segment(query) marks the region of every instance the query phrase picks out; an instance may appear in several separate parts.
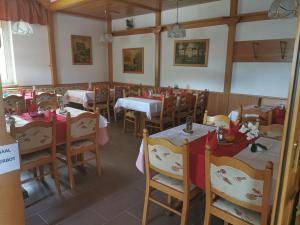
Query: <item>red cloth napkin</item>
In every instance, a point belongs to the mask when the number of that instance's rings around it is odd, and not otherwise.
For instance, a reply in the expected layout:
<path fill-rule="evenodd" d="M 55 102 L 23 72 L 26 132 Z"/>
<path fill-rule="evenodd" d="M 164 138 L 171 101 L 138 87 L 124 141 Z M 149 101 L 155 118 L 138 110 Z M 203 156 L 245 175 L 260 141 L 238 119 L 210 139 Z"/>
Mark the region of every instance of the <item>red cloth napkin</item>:
<path fill-rule="evenodd" d="M 143 95 L 144 97 L 148 97 L 148 92 L 145 90 L 143 93 Z"/>

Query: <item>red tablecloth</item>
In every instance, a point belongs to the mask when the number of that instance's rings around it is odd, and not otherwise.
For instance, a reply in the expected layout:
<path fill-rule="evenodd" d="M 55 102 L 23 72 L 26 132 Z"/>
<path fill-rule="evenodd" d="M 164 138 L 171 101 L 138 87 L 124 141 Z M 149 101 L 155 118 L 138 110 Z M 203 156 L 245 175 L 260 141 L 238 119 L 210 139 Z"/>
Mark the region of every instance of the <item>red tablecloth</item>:
<path fill-rule="evenodd" d="M 204 190 L 205 188 L 205 153 L 206 135 L 194 141 L 189 144 L 189 150 L 190 178 L 191 182 L 200 188 Z M 248 146 L 249 142 L 246 138 L 244 134 L 238 133 L 238 134 L 235 140 L 232 144 L 218 144 L 218 146 L 216 150 L 215 150 L 213 154 L 217 156 L 227 156 L 232 157 L 237 154 L 241 151 Z"/>
<path fill-rule="evenodd" d="M 67 131 L 66 124 L 66 117 L 61 115 L 56 115 L 56 142 L 57 144 L 61 144 L 66 142 L 66 135 Z M 27 113 L 25 113 L 19 116 L 25 120 L 30 121 L 36 120 L 35 118 L 29 117 L 31 116 Z M 39 120 L 42 119 L 46 121 L 48 121 L 50 120 L 46 117 L 42 117 L 44 118 L 38 118 Z"/>

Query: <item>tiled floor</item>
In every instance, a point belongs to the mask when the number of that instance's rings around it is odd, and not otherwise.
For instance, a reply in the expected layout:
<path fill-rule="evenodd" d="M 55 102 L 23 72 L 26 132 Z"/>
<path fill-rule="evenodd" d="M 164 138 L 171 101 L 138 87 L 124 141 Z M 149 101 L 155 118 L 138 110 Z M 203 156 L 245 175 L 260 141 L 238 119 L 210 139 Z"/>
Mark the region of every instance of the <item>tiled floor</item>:
<path fill-rule="evenodd" d="M 24 186 L 29 193 L 30 197 L 25 201 L 26 209 L 26 225 L 140 225 L 143 210 L 144 190 L 144 178 L 143 174 L 139 173 L 135 167 L 135 161 L 138 153 L 141 140 L 136 138 L 130 133 L 124 134 L 121 128 L 121 124 L 112 123 L 109 128 L 110 142 L 101 149 L 102 157 L 103 173 L 101 177 L 97 177 L 95 167 L 91 166 L 87 166 L 86 173 L 82 172 L 76 171 L 76 189 L 72 191 L 68 188 L 66 168 L 60 169 L 61 178 L 63 182 L 62 186 L 63 192 L 61 196 L 55 194 L 55 190 L 53 182 L 48 178 L 44 184 L 39 182 L 28 183 Z M 164 210 L 152 204 L 150 208 L 149 225 L 174 225 L 179 224 L 179 220 L 177 216 L 167 216 Z M 190 215 L 188 225 L 200 225 L 203 223 L 204 207 L 203 197 L 199 197 L 191 203 Z M 212 224 L 223 224 L 222 221 L 214 220 Z M 157 193 L 158 197 L 162 198 L 165 197 Z"/>

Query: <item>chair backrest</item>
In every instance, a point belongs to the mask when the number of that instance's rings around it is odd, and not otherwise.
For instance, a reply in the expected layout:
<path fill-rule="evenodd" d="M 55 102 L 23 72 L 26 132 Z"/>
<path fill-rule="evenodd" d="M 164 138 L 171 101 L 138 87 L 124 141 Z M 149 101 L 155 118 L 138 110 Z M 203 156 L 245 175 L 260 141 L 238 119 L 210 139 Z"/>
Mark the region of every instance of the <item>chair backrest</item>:
<path fill-rule="evenodd" d="M 57 97 L 55 93 L 46 93 L 36 94 L 36 93 L 34 90 L 33 97 L 33 101 L 37 104 L 38 104 L 45 101 L 57 101 Z"/>
<path fill-rule="evenodd" d="M 269 137 L 273 138 L 280 139 L 282 138 L 283 134 L 284 125 L 280 124 L 273 124 L 265 126 L 260 125 L 259 128 L 260 133 L 261 133 L 266 136 Z"/>
<path fill-rule="evenodd" d="M 168 96 L 170 97 L 164 97 L 162 98 L 161 111 L 160 117 L 161 121 L 164 117 L 170 117 L 174 119 L 175 117 L 176 105 L 177 97 L 173 96 Z"/>
<path fill-rule="evenodd" d="M 124 91 L 126 88 L 122 86 L 115 86 L 114 89 L 114 100 L 115 102 L 120 98 L 124 97 Z"/>
<path fill-rule="evenodd" d="M 239 118 L 241 122 L 253 122 L 251 123 L 259 122 L 261 111 L 259 108 L 252 107 L 250 108 L 246 108 L 241 105 L 240 110 L 240 118 Z"/>
<path fill-rule="evenodd" d="M 71 117 L 70 113 L 67 113 L 67 141 L 70 142 L 78 140 L 88 139 L 88 138 L 92 139 L 96 138 L 98 132 L 99 124 L 99 115 L 97 111 L 97 113 L 85 112 L 75 117 Z"/>
<path fill-rule="evenodd" d="M 199 120 L 202 120 L 206 109 L 207 109 L 208 99 L 209 94 L 208 90 L 206 90 L 196 94 L 196 97 L 193 116 L 195 122 L 197 121 L 197 117 L 201 119 Z"/>
<path fill-rule="evenodd" d="M 128 92 L 128 97 L 142 96 L 141 95 L 141 88 L 138 86 L 130 86 Z"/>
<path fill-rule="evenodd" d="M 57 100 L 53 100 L 55 101 L 44 101 L 40 102 L 37 104 L 38 108 L 39 108 L 45 111 L 46 110 L 55 110 L 57 109 L 59 105 Z"/>
<path fill-rule="evenodd" d="M 269 204 L 273 172 L 273 166 L 272 162 L 268 162 L 264 170 L 257 170 L 251 167 L 246 163 L 232 157 L 217 157 L 212 155 L 210 147 L 206 145 L 205 160 L 205 173 L 206 197 L 206 201 L 211 202 L 213 201 L 213 196 L 218 196 L 236 205 L 267 215 L 269 210 Z"/>
<path fill-rule="evenodd" d="M 109 95 L 110 91 L 108 87 L 102 87 L 98 89 L 96 87 L 94 90 L 94 104 L 101 103 L 105 103 L 105 104 L 109 102 Z"/>
<path fill-rule="evenodd" d="M 54 148 L 55 150 L 56 144 L 56 127 L 54 118 L 51 122 L 39 121 L 34 121 L 27 124 L 21 127 L 15 127 L 15 123 L 12 123 L 10 128 L 11 134 L 19 143 L 20 154 L 23 155 L 47 149 Z"/>
<path fill-rule="evenodd" d="M 192 110 L 194 103 L 194 95 L 191 93 L 187 93 L 184 95 L 179 96 L 178 95 L 179 99 L 177 106 L 178 112 L 182 112 L 185 111 L 190 112 Z"/>
<path fill-rule="evenodd" d="M 11 111 L 15 112 L 19 111 L 20 112 L 24 112 L 26 111 L 26 107 L 25 100 L 23 96 L 11 95 L 3 98 L 4 110 L 7 112 Z"/>
<path fill-rule="evenodd" d="M 224 115 L 208 116 L 208 112 L 206 109 L 204 115 L 203 120 L 203 124 L 208 125 L 216 126 L 218 127 L 229 128 L 230 122 L 230 121 L 229 117 Z"/>
<path fill-rule="evenodd" d="M 189 161 L 188 140 L 185 140 L 182 146 L 177 146 L 173 144 L 166 139 L 160 138 L 150 138 L 146 129 L 144 129 L 143 141 L 144 147 L 145 166 L 147 179 L 151 179 L 151 171 L 179 180 L 183 181 L 184 185 L 184 190 L 187 191 L 189 190 Z"/>

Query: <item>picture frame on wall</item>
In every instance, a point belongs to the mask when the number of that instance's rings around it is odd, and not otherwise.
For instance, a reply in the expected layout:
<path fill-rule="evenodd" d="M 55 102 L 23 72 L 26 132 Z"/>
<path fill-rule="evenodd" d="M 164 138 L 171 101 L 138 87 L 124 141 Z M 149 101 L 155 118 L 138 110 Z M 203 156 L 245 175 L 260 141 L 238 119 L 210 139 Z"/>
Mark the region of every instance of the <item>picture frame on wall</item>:
<path fill-rule="evenodd" d="M 209 39 L 199 39 L 195 40 L 179 40 L 175 41 L 174 46 L 174 66 L 181 66 L 200 67 L 207 67 L 208 65 L 208 59 L 209 43 Z"/>
<path fill-rule="evenodd" d="M 144 48 L 127 48 L 122 50 L 123 62 L 123 73 L 130 73 L 143 74 L 144 72 Z"/>
<path fill-rule="evenodd" d="M 72 59 L 73 65 L 91 65 L 93 64 L 92 55 L 92 48 L 91 37 L 89 36 L 75 35 L 71 35 L 72 53 Z"/>

